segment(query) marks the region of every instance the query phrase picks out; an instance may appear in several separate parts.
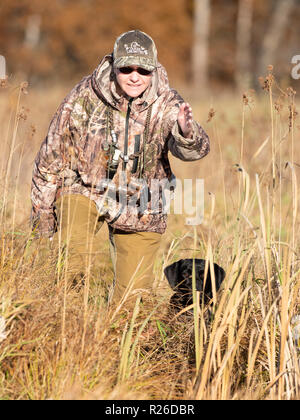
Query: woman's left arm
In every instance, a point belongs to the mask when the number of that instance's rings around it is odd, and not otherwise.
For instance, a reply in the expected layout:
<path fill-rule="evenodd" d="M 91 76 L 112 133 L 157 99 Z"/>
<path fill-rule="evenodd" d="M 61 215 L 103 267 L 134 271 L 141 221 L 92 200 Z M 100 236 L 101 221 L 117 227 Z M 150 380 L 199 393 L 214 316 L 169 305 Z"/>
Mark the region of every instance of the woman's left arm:
<path fill-rule="evenodd" d="M 209 137 L 199 123 L 194 120 L 191 106 L 187 103 L 183 102 L 182 98 L 176 92 L 168 107 L 168 109 L 164 125 L 167 130 L 165 133 L 168 143 L 168 148 L 174 156 L 184 161 L 193 161 L 201 159 L 209 153 L 210 147 Z"/>

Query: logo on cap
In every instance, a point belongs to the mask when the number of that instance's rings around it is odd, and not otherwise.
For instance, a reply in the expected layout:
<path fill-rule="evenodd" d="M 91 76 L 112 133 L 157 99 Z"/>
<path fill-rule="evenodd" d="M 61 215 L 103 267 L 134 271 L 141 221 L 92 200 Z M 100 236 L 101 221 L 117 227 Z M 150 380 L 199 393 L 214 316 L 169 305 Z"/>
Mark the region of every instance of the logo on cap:
<path fill-rule="evenodd" d="M 148 50 L 147 52 L 146 48 L 142 47 L 138 42 L 135 41 L 130 44 L 131 45 L 125 44 L 124 43 L 124 47 L 126 50 L 127 54 L 133 54 L 148 55 Z"/>

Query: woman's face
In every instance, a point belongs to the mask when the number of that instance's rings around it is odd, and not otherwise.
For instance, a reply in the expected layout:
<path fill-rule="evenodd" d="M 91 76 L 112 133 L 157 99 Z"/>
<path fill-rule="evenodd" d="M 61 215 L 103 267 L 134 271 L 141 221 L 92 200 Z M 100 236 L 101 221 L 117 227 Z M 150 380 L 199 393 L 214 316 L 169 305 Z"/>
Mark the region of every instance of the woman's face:
<path fill-rule="evenodd" d="M 148 71 L 137 66 L 129 66 L 118 69 L 115 69 L 116 77 L 118 83 L 123 92 L 130 97 L 135 98 L 142 94 L 148 87 L 150 85 L 152 77 L 152 72 L 148 72 Z"/>

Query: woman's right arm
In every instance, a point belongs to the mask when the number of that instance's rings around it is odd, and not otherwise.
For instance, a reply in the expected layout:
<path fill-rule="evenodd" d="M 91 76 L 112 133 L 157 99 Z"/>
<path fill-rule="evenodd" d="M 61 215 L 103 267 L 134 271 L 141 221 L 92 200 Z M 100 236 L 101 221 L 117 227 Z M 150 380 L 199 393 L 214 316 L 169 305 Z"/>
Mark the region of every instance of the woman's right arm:
<path fill-rule="evenodd" d="M 51 237 L 55 231 L 55 217 L 53 207 L 58 186 L 59 186 L 59 175 L 67 163 L 65 152 L 66 140 L 69 136 L 69 124 L 71 109 L 70 103 L 65 99 L 54 116 L 49 127 L 48 133 L 35 159 L 32 179 L 31 194 L 32 207 L 31 218 L 34 233 L 38 234 L 38 236 L 42 236 Z"/>

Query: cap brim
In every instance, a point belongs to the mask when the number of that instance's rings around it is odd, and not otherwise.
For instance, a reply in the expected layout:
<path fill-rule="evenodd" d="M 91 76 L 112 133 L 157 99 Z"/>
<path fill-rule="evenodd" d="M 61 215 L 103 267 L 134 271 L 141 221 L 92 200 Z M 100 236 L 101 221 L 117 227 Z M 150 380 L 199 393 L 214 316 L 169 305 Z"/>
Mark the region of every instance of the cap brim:
<path fill-rule="evenodd" d="M 138 56 L 125 56 L 123 57 L 119 57 L 118 59 L 114 60 L 113 65 L 116 68 L 118 68 L 130 66 L 138 66 L 145 69 L 146 70 L 151 71 L 155 70 L 156 66 L 152 61 L 144 57 Z"/>

